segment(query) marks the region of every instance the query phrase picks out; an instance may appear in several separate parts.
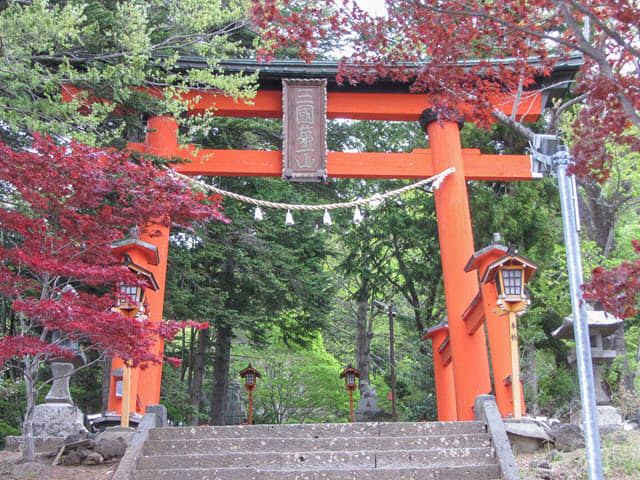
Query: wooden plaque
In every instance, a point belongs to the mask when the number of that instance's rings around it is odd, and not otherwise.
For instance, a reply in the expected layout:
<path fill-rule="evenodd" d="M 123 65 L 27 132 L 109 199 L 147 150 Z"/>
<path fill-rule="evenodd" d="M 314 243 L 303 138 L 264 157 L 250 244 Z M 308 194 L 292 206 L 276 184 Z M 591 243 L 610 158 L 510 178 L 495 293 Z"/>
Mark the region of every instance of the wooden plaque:
<path fill-rule="evenodd" d="M 325 180 L 327 176 L 326 159 L 327 155 L 326 138 L 326 110 L 327 106 L 326 79 L 283 79 L 283 128 L 284 132 L 283 159 L 283 178 L 295 181 L 318 181 Z"/>

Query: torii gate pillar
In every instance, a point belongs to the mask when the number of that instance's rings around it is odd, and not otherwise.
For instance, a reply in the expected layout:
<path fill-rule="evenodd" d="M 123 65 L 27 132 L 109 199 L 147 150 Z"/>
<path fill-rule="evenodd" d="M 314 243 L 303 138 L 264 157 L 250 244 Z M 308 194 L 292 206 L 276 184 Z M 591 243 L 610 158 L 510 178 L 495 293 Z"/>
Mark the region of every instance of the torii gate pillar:
<path fill-rule="evenodd" d="M 449 332 L 449 327 L 443 324 L 441 324 L 428 331 L 422 339 L 424 341 L 431 339 L 432 343 L 433 360 L 437 407 L 439 421 L 455 421 L 457 418 L 456 403 L 456 395 L 453 374 L 453 362 Z"/>
<path fill-rule="evenodd" d="M 439 188 L 434 191 L 443 273 L 453 364 L 453 374 L 455 386 L 457 420 L 473 420 L 475 416 L 473 409 L 476 396 L 491 393 L 491 384 L 487 350 L 483 327 L 472 333 L 468 333 L 463 317 L 463 313 L 477 293 L 479 288 L 477 277 L 471 272 L 464 272 L 467 261 L 475 251 L 473 241 L 470 213 L 458 123 L 449 120 L 439 121 L 432 110 L 428 109 L 424 111 L 420 118 L 420 124 L 429 138 L 430 147 L 432 152 L 435 171 L 442 171 L 451 167 L 455 168 L 455 172 L 447 177 Z"/>
<path fill-rule="evenodd" d="M 149 307 L 149 320 L 155 323 L 162 322 L 167 267 L 169 228 L 161 225 L 151 223 L 139 234 L 139 239 L 157 247 L 158 264 L 144 264 L 146 268 L 154 275 L 158 285 L 158 291 L 145 288 L 145 297 Z M 146 406 L 159 404 L 162 372 L 162 364 L 147 364 L 143 372 L 139 368 L 133 369 L 131 377 L 131 388 L 128 412 L 145 413 Z M 172 117 L 153 117 L 148 120 L 147 127 L 147 133 L 144 146 L 144 153 L 171 158 L 177 150 L 177 137 L 178 123 Z M 116 387 L 113 372 L 123 367 L 122 359 L 114 358 L 112 365 L 112 370 L 108 409 L 122 414 L 122 401 L 116 394 Z M 162 357 L 165 343 L 159 337 L 151 349 L 152 354 Z"/>

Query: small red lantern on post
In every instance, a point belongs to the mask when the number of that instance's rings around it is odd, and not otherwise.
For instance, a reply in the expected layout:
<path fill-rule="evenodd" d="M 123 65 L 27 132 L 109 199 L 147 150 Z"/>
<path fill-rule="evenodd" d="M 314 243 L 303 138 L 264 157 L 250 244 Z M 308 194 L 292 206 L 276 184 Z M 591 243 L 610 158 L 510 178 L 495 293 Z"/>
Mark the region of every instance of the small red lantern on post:
<path fill-rule="evenodd" d="M 353 397 L 353 392 L 357 387 L 356 382 L 356 378 L 359 378 L 360 374 L 361 373 L 350 365 L 340 374 L 340 379 L 345 378 L 345 389 L 349 391 L 350 399 L 350 422 L 354 422 Z"/>
<path fill-rule="evenodd" d="M 254 368 L 249 364 L 246 368 L 242 370 L 239 374 L 245 381 L 245 388 L 249 393 L 248 419 L 248 423 L 251 425 L 253 423 L 252 414 L 252 393 L 256 386 L 256 379 L 261 377 L 260 372 Z"/>
<path fill-rule="evenodd" d="M 538 267 L 536 264 L 517 254 L 515 250 L 510 248 L 505 255 L 489 265 L 483 275 L 482 283 L 495 282 L 498 295 L 497 304 L 501 311 L 508 314 L 511 349 L 511 359 L 512 367 L 511 384 L 513 403 L 513 418 L 518 419 L 522 418 L 520 383 L 520 370 L 517 325 L 516 316 L 523 314 L 530 301 L 524 288 Z"/>

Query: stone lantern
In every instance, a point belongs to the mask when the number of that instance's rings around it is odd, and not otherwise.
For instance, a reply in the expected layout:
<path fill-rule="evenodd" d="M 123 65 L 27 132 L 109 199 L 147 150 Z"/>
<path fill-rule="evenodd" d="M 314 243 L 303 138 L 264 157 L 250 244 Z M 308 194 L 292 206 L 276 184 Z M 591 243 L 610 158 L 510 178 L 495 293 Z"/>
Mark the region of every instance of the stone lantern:
<path fill-rule="evenodd" d="M 615 350 L 607 348 L 605 339 L 623 325 L 623 320 L 603 311 L 597 311 L 587 307 L 587 319 L 590 341 L 595 395 L 598 413 L 599 425 L 612 425 L 621 424 L 623 420 L 612 405 L 611 399 L 603 387 L 603 373 L 604 367 L 610 365 L 619 353 Z M 573 340 L 574 336 L 573 315 L 565 317 L 562 325 L 551 334 L 557 338 Z M 576 364 L 575 351 L 570 354 L 568 359 L 570 364 Z M 575 423 L 581 423 L 578 418 Z"/>

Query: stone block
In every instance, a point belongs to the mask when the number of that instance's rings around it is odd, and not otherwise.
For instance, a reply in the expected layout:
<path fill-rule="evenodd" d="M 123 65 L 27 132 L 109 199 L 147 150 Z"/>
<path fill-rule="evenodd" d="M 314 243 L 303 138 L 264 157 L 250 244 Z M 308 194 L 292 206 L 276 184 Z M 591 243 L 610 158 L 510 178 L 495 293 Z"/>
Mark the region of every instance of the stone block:
<path fill-rule="evenodd" d="M 555 439 L 555 448 L 562 452 L 567 452 L 575 450 L 579 448 L 584 448 L 585 444 L 584 434 L 580 426 L 573 424 L 563 424 L 553 429 L 552 434 Z"/>
<path fill-rule="evenodd" d="M 623 418 L 615 407 L 608 405 L 598 405 L 596 408 L 598 419 L 598 423 L 599 427 L 608 427 L 609 431 L 623 428 Z M 583 421 L 582 410 L 578 410 L 571 415 L 570 419 L 571 423 L 582 425 Z"/>
<path fill-rule="evenodd" d="M 84 425 L 84 416 L 81 410 L 76 406 L 66 403 L 44 403 L 46 404 L 36 405 L 34 409 L 33 420 L 33 429 L 35 437 L 65 437 L 75 434 L 87 434 L 88 432 Z"/>

